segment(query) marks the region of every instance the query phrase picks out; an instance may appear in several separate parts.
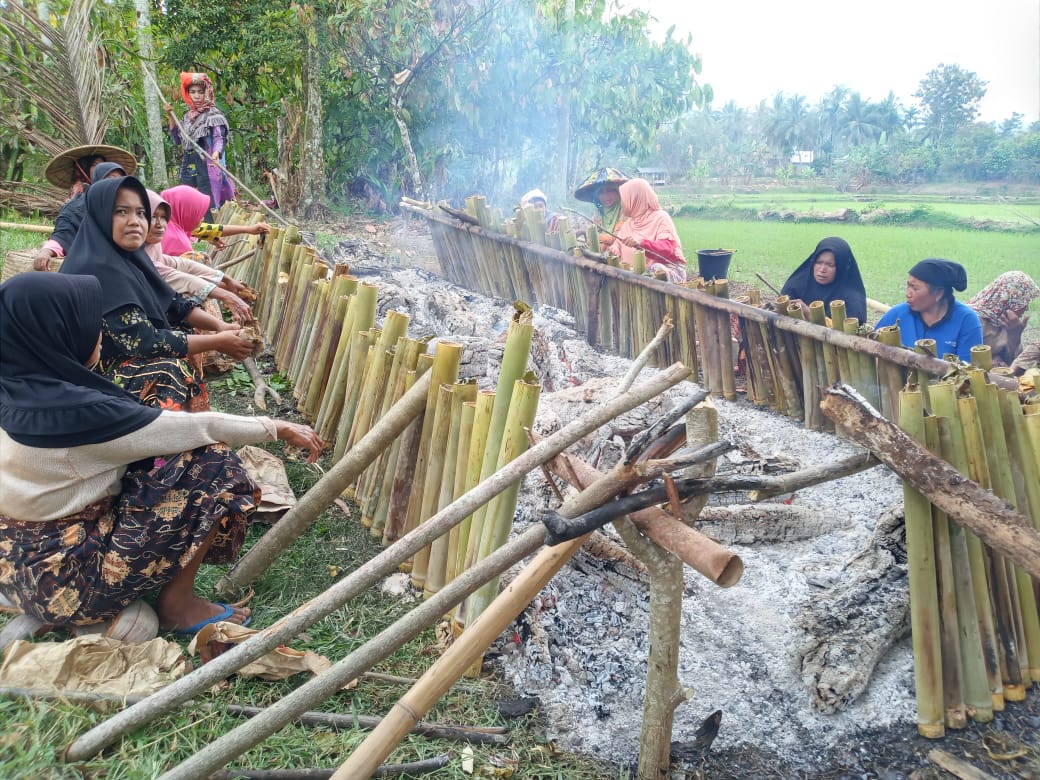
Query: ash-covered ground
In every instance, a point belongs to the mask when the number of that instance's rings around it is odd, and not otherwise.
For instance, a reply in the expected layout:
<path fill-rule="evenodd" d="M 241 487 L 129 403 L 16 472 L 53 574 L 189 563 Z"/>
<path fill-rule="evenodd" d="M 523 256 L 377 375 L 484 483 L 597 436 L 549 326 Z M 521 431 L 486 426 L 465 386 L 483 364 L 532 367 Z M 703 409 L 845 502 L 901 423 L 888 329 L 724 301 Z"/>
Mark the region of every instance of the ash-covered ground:
<path fill-rule="evenodd" d="M 685 765 L 688 777 L 745 778 L 757 777 L 874 778 L 934 777 L 925 756 L 932 746 L 962 755 L 956 734 L 934 743 L 916 737 L 913 666 L 909 637 L 894 631 L 863 692 L 842 711 L 826 715 L 812 706 L 809 680 L 803 679 L 801 656 L 810 639 L 798 624 L 799 615 L 846 576 L 848 565 L 870 545 L 875 525 L 886 509 L 902 503 L 901 481 L 883 466 L 795 493 L 789 502 L 814 514 L 810 530 L 778 541 L 726 545 L 743 559 L 744 575 L 733 587 L 723 589 L 686 568 L 679 680 L 695 692 L 676 712 L 672 740 L 689 742 L 707 715 L 721 709 L 721 726 L 709 752 Z M 501 638 L 490 655 L 495 670 L 514 685 L 518 696 L 538 696 L 548 736 L 562 748 L 631 766 L 638 753 L 646 669 L 649 584 L 646 575 L 614 561 L 581 554 L 559 573 L 527 611 L 517 631 Z M 379 287 L 379 318 L 392 308 L 411 315 L 410 336 L 433 334 L 466 345 L 461 374 L 493 388 L 512 305 L 455 287 L 432 271 L 429 246 L 408 233 L 406 249 L 387 252 L 358 241 L 344 242 L 330 255 Z M 536 309 L 536 332 L 530 365 L 544 382 L 537 427 L 549 432 L 581 412 L 574 386 L 609 387 L 626 374 L 630 361 L 589 348 L 566 312 L 543 307 Z M 781 463 L 791 469 L 831 463 L 858 451 L 832 435 L 806 431 L 801 424 L 743 401 L 714 400 L 720 419 L 720 435 L 740 448 L 719 461 L 720 473 L 764 462 Z M 574 449 L 604 467 L 618 457 L 628 437 L 696 387 L 685 382 L 644 409 L 635 410 Z M 525 479 L 515 528 L 521 531 L 540 507 L 555 504 L 540 472 Z M 1035 689 L 1027 700 L 986 728 L 1040 729 Z M 1026 777 L 1009 764 L 1007 775 L 988 767 L 994 777 Z M 712 504 L 743 498 L 732 495 L 714 498 Z"/>

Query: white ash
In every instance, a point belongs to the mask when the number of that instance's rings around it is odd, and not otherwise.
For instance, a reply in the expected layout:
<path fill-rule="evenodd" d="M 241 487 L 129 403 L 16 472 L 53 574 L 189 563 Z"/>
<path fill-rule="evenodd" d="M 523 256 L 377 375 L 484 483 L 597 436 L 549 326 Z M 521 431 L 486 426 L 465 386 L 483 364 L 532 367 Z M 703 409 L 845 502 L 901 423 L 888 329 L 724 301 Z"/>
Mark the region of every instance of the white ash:
<path fill-rule="evenodd" d="M 695 691 L 692 700 L 677 709 L 672 739 L 689 740 L 705 715 L 720 708 L 724 716 L 713 750 L 750 744 L 794 765 L 810 766 L 839 741 L 862 731 L 902 723 L 911 734 L 915 715 L 910 640 L 898 641 L 878 666 L 866 691 L 842 713 L 824 715 L 813 709 L 800 673 L 796 650 L 802 639 L 794 621 L 802 606 L 840 577 L 847 561 L 868 538 L 881 511 L 902 499 L 900 480 L 883 466 L 798 492 L 791 500 L 834 520 L 832 527 L 805 541 L 730 547 L 744 560 L 744 576 L 735 586 L 723 590 L 687 568 L 680 661 L 680 681 Z M 637 756 L 646 670 L 648 590 L 639 577 L 606 576 L 606 567 L 567 566 L 554 579 L 524 616 L 541 628 L 517 646 L 508 633 L 498 642 L 500 671 L 523 696 L 540 696 L 550 738 L 564 748 L 625 764 Z M 381 268 L 379 316 L 394 308 L 410 315 L 409 335 L 433 335 L 464 343 L 463 374 L 490 388 L 495 384 L 512 305 L 460 289 L 426 270 Z M 530 365 L 544 383 L 537 428 L 547 435 L 588 408 L 580 385 L 599 379 L 615 386 L 632 362 L 592 349 L 573 329 L 573 319 L 565 312 L 538 306 L 535 319 L 536 335 Z M 719 412 L 721 437 L 741 445 L 741 450 L 797 468 L 825 464 L 853 454 L 858 450 L 828 434 L 807 431 L 798 423 L 743 401 L 714 400 Z M 603 468 L 619 458 L 630 434 L 695 387 L 685 382 L 662 397 L 651 414 L 642 409 L 574 449 Z M 536 508 L 556 503 L 537 469 L 524 480 L 515 529 L 530 523 Z M 720 472 L 734 464 L 724 458 Z"/>

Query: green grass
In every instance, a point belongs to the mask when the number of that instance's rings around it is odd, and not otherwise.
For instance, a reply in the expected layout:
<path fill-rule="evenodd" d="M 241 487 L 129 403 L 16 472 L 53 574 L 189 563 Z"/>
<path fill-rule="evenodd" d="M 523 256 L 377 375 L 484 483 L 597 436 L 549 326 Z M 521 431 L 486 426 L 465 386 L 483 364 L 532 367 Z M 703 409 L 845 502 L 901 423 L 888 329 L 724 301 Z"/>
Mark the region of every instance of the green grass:
<path fill-rule="evenodd" d="M 730 267 L 729 278 L 769 291 L 754 274 L 760 273 L 778 290 L 797 266 L 809 256 L 820 239 L 834 234 L 849 241 L 863 277 L 868 296 L 891 305 L 903 301 L 907 271 L 924 257 L 941 257 L 954 260 L 965 266 L 968 276 L 968 289 L 957 296 L 965 301 L 1006 270 L 1020 270 L 1040 280 L 1040 233 L 1011 233 L 890 226 L 691 219 L 679 217 L 675 221 L 691 268 L 696 269 L 696 249 L 736 248 Z M 1040 302 L 1034 301 L 1031 311 L 1040 315 Z"/>
<path fill-rule="evenodd" d="M 245 721 L 239 717 L 189 707 L 156 720 L 89 761 L 69 766 L 58 761 L 61 752 L 72 740 L 107 717 L 103 709 L 67 703 L 0 699 L 0 776 L 5 780 L 100 777 L 110 780 L 147 780 L 164 772 Z M 509 745 L 472 745 L 476 769 L 505 765 L 515 767 L 511 777 L 526 780 L 599 780 L 628 777 L 627 773 L 582 756 L 558 752 L 543 739 L 544 729 L 536 714 L 507 722 L 498 714 L 496 702 L 517 697 L 509 687 L 488 676 L 454 687 L 424 720 L 478 726 L 510 726 L 511 737 Z M 256 629 L 265 627 L 333 584 L 330 565 L 348 574 L 383 548 L 357 520 L 334 507 L 322 514 L 306 533 L 255 583 L 255 595 L 250 603 Z M 415 602 L 388 597 L 373 588 L 309 628 L 290 646 L 322 653 L 335 662 L 402 616 Z M 330 768 L 338 766 L 368 733 L 362 730 L 344 731 L 288 726 L 238 759 L 232 766 L 255 768 Z M 348 714 L 382 715 L 406 692 L 407 686 L 363 680 L 355 690 L 341 692 L 311 709 Z M 198 697 L 197 702 L 267 706 L 305 682 L 300 676 L 280 683 L 233 678 L 223 690 Z M 432 628 L 404 646 L 373 670 L 403 677 L 419 677 L 440 656 Z M 464 744 L 409 735 L 386 761 L 393 763 L 414 761 L 448 752 L 452 764 L 436 773 L 437 778 L 466 779 L 459 756 Z M 208 381 L 214 409 L 243 414 L 252 398 L 233 379 Z M 287 474 L 298 497 L 321 477 L 316 469 L 298 461 L 286 462 Z M 226 567 L 203 565 L 196 591 L 208 595 Z M 253 526 L 245 546 L 251 546 L 268 528 Z M 276 443 L 262 446 L 282 456 L 282 446 Z M 319 463 L 327 470 L 331 465 L 327 456 Z"/>

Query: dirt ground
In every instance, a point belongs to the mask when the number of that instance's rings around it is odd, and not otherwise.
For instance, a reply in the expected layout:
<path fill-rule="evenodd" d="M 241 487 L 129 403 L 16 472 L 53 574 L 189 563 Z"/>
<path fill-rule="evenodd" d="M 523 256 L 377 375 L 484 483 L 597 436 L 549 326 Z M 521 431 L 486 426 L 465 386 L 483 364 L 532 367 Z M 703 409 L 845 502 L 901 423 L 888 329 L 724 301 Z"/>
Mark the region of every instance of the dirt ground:
<path fill-rule="evenodd" d="M 970 776 L 1006 780 L 1040 780 L 1040 687 L 1033 685 L 1024 702 L 1012 703 L 989 724 L 974 724 L 960 731 L 948 731 L 944 739 L 930 740 L 918 736 L 913 723 L 904 722 L 882 729 L 872 729 L 868 723 L 852 737 L 815 753 L 813 734 L 805 734 L 805 752 L 796 762 L 777 755 L 775 751 L 744 744 L 738 747 L 716 748 L 687 763 L 677 763 L 672 778 L 731 780 L 751 778 L 858 778 L 884 780 L 933 780 L 970 775 L 947 773 L 928 758 L 931 751 L 940 750 L 968 762 L 984 773 Z M 425 223 L 418 219 L 398 216 L 388 220 L 360 218 L 337 224 L 324 224 L 310 226 L 319 235 L 318 246 L 326 242 L 333 246 L 342 241 L 363 241 L 370 253 L 382 255 L 396 264 L 437 273 L 440 269 Z M 727 725 L 724 710 L 722 728 Z"/>

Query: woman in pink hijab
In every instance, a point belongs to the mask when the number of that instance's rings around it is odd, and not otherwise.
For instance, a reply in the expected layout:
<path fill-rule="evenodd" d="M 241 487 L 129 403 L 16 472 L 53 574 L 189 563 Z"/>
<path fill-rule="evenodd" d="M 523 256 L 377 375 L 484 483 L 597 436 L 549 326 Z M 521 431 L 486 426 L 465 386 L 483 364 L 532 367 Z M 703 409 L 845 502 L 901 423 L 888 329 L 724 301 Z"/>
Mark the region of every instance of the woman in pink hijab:
<path fill-rule="evenodd" d="M 236 321 L 245 323 L 252 320 L 253 316 L 249 305 L 236 294 L 246 286 L 226 276 L 224 272 L 187 258 L 165 254 L 162 249 L 161 243 L 166 231 L 170 215 L 170 206 L 159 194 L 147 189 L 152 213 L 152 220 L 144 248 L 160 275 L 175 291 L 185 295 L 192 295 L 204 301 L 208 298 L 222 301 L 232 313 Z"/>
<path fill-rule="evenodd" d="M 647 180 L 638 178 L 626 182 L 620 186 L 621 220 L 616 230 L 618 238 L 608 250 L 613 254 L 620 254 L 622 261 L 632 264 L 635 250 L 642 249 L 646 254 L 647 270 L 651 273 L 663 270 L 671 282 L 678 283 L 686 281 L 686 263 L 678 234 L 671 218 L 660 206 L 658 198 Z"/>
<path fill-rule="evenodd" d="M 188 185 L 178 185 L 162 191 L 162 199 L 169 204 L 171 213 L 166 232 L 162 240 L 162 253 L 170 255 L 180 255 L 193 253 L 193 240 L 215 241 L 219 249 L 221 237 L 247 233 L 257 235 L 269 232 L 272 228 L 267 222 L 260 222 L 247 225 L 225 225 L 202 222 L 209 212 L 210 204 L 209 196 Z"/>

